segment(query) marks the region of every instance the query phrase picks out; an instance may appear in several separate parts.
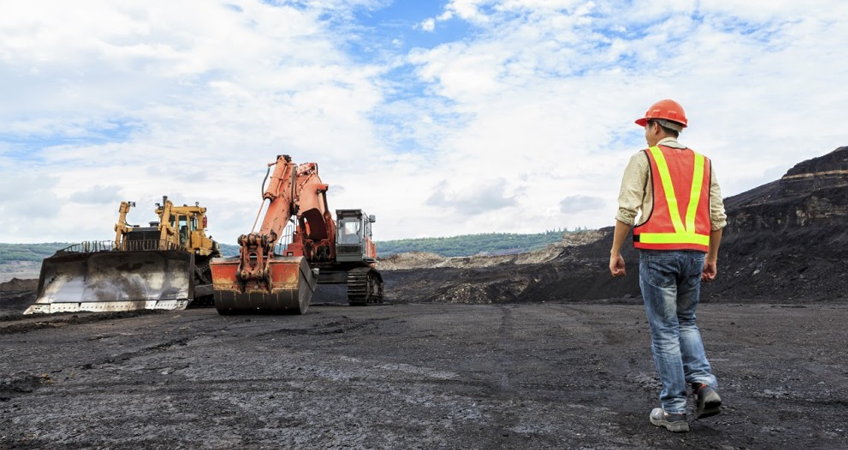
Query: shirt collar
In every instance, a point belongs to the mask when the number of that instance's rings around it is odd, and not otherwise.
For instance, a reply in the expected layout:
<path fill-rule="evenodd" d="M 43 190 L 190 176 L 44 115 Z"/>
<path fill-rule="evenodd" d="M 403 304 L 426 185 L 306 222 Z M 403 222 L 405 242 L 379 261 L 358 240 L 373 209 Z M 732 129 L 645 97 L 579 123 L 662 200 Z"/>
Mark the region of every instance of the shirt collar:
<path fill-rule="evenodd" d="M 658 142 L 657 145 L 663 145 L 668 147 L 680 149 L 683 149 L 688 148 L 687 147 L 679 143 L 676 138 L 672 137 L 665 137 Z"/>

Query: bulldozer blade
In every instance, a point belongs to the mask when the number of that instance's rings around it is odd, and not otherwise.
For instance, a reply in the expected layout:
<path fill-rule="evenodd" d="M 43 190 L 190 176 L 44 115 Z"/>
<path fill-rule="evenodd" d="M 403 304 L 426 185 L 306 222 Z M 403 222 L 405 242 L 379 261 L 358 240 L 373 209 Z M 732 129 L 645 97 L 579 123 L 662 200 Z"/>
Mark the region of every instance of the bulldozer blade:
<path fill-rule="evenodd" d="M 181 310 L 186 308 L 194 295 L 192 283 L 194 259 L 193 254 L 178 251 L 164 250 L 160 251 L 106 251 L 90 253 L 72 253 L 58 254 L 45 259 L 42 265 L 36 302 L 23 314 L 90 311 L 97 312 L 125 311 L 149 309 Z"/>
<path fill-rule="evenodd" d="M 317 283 L 317 275 L 309 266 L 304 257 L 283 257 L 277 256 L 272 259 L 270 265 L 270 288 L 264 282 L 254 281 L 246 281 L 243 287 L 237 277 L 239 257 L 213 260 L 211 264 L 215 307 L 221 315 L 245 313 L 253 314 L 276 313 L 305 314 Z"/>

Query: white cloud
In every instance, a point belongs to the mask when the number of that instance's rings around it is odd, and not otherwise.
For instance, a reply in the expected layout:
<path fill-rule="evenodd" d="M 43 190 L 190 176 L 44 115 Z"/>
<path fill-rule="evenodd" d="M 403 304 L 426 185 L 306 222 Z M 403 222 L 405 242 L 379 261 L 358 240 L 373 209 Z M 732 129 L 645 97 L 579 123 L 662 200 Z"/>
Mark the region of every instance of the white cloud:
<path fill-rule="evenodd" d="M 562 213 L 569 214 L 580 213 L 589 210 L 597 210 L 602 209 L 605 205 L 604 199 L 585 195 L 577 195 L 575 196 L 569 196 L 560 201 L 559 206 Z"/>
<path fill-rule="evenodd" d="M 85 190 L 76 192 L 70 195 L 69 199 L 74 202 L 80 203 L 99 204 L 104 204 L 111 205 L 119 203 L 121 202 L 120 191 L 121 187 L 116 185 L 105 186 L 99 185 L 95 185 Z"/>
<path fill-rule="evenodd" d="M 686 106 L 691 123 L 681 140 L 711 156 L 726 196 L 772 180 L 794 164 L 848 143 L 841 119 L 848 116 L 848 67 L 841 56 L 848 42 L 848 5 L 833 0 L 749 2 L 731 5 L 717 1 L 449 0 L 434 17 L 417 18 L 405 29 L 428 38 L 418 42 L 413 34 L 392 37 L 380 55 L 356 50 L 369 29 L 354 11 L 391 7 L 386 0 L 270 2 L 239 0 L 227 5 L 191 0 L 185 2 L 92 0 L 69 3 L 43 0 L 8 4 L 0 17 L 0 218 L 0 243 L 110 239 L 119 200 L 136 200 L 133 221 L 152 221 L 153 204 L 166 194 L 178 203 L 200 203 L 209 208 L 210 232 L 227 244 L 249 229 L 261 202 L 261 183 L 268 163 L 283 152 L 299 162 L 318 161 L 323 181 L 330 183 L 330 209 L 362 208 L 380 218 L 375 230 L 377 240 L 499 231 L 531 232 L 560 227 L 598 227 L 612 224 L 621 172 L 629 156 L 645 143 L 633 120 L 657 99 L 672 97 Z"/>
<path fill-rule="evenodd" d="M 629 9 L 613 2 L 455 2 L 445 8 L 481 27 L 478 38 L 415 51 L 410 58 L 424 80 L 463 120 L 440 141 L 450 177 L 464 177 L 469 167 L 488 176 L 505 177 L 510 186 L 525 193 L 517 209 L 528 223 L 548 222 L 571 227 L 611 225 L 621 173 L 629 155 L 644 145 L 641 133 L 631 122 L 653 102 L 666 97 L 676 98 L 688 109 L 692 123 L 681 140 L 713 157 L 725 193 L 731 195 L 769 181 L 799 161 L 826 153 L 848 141 L 837 120 L 846 115 L 848 93 L 840 87 L 848 69 L 837 56 L 848 41 L 846 30 L 838 24 L 848 17 L 845 5 L 823 1 L 816 13 L 801 5 L 781 3 L 781 8 L 754 6 L 737 10 L 704 2 L 634 2 Z M 605 199 L 609 211 L 563 211 L 553 207 L 564 197 Z M 515 223 L 503 220 L 496 225 L 515 230 Z"/>
<path fill-rule="evenodd" d="M 447 188 L 450 184 L 444 179 L 438 184 L 445 187 L 437 190 L 427 199 L 426 204 L 439 209 L 448 210 L 457 215 L 472 216 L 483 213 L 496 211 L 516 204 L 515 198 L 507 195 L 505 191 L 506 180 L 501 179 L 497 180 L 482 180 L 457 188 L 451 189 Z"/>

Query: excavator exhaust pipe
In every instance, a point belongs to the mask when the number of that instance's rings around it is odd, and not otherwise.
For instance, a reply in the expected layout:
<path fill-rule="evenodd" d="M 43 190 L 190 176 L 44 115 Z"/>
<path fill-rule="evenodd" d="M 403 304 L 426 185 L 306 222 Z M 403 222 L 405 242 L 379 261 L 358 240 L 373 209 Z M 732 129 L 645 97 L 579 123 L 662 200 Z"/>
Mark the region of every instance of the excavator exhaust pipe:
<path fill-rule="evenodd" d="M 311 268 L 304 257 L 287 257 L 275 256 L 270 262 L 270 269 L 266 279 L 241 281 L 237 276 L 240 260 L 236 257 L 213 260 L 211 264 L 215 307 L 221 315 L 237 314 L 304 314 L 307 310 L 316 286 L 318 276 Z"/>
<path fill-rule="evenodd" d="M 36 302 L 26 310 L 23 314 L 90 311 L 99 312 L 126 311 L 148 309 L 181 310 L 186 308 L 194 296 L 192 279 L 194 272 L 194 254 L 172 250 L 152 251 L 105 251 L 91 252 L 60 252 L 44 260 L 42 265 Z"/>

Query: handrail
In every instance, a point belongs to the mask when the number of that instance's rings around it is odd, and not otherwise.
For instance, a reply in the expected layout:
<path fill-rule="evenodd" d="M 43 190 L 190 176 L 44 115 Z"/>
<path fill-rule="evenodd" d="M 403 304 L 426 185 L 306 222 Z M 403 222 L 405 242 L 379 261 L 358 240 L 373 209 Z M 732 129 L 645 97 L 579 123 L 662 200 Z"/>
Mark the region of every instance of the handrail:
<path fill-rule="evenodd" d="M 116 246 L 114 241 L 85 241 L 77 243 L 60 250 L 61 252 L 70 253 L 91 253 L 113 251 L 152 251 L 173 250 L 188 251 L 184 246 L 165 240 L 154 240 L 134 240 L 121 242 L 120 246 Z"/>

